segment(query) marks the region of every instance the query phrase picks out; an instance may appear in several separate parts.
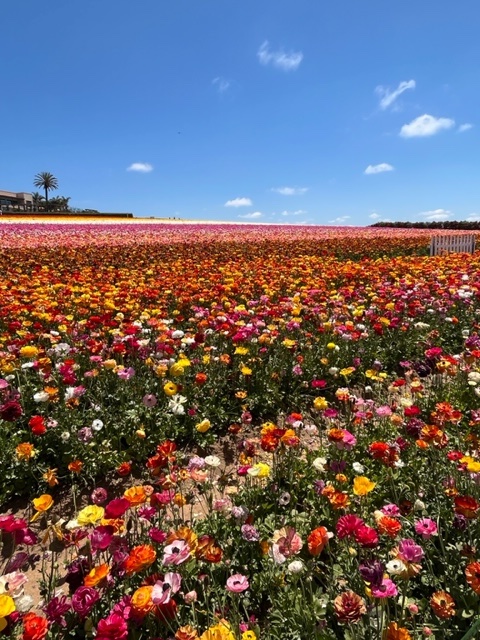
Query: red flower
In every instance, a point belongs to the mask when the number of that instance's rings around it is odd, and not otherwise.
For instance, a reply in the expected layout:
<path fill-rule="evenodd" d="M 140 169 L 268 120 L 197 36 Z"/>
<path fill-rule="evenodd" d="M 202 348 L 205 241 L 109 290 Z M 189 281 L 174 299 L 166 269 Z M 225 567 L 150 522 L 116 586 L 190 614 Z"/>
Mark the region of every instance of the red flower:
<path fill-rule="evenodd" d="M 362 547 L 369 548 L 375 548 L 378 544 L 379 539 L 377 532 L 374 528 L 365 525 L 359 527 L 354 533 L 355 539 Z"/>
<path fill-rule="evenodd" d="M 128 476 L 131 472 L 132 468 L 132 463 L 130 462 L 123 462 L 117 467 L 116 471 L 119 476 L 124 477 Z"/>
<path fill-rule="evenodd" d="M 455 511 L 470 519 L 477 517 L 477 512 L 480 506 L 478 502 L 472 497 L 468 496 L 463 496 L 459 495 L 461 496 L 456 496 L 454 500 L 455 504 Z"/>
<path fill-rule="evenodd" d="M 25 640 L 43 640 L 48 632 L 48 622 L 45 618 L 30 612 L 25 615 L 23 619 L 23 623 L 24 627 L 22 639 Z"/>
<path fill-rule="evenodd" d="M 350 515 L 345 515 L 339 518 L 336 527 L 337 534 L 339 539 L 355 535 L 356 531 L 361 527 L 365 526 L 363 520 L 357 516 L 352 514 L 348 514 Z"/>
<path fill-rule="evenodd" d="M 44 419 L 42 416 L 32 416 L 29 421 L 29 426 L 31 430 L 34 435 L 41 435 L 45 434 L 46 430 Z"/>
<path fill-rule="evenodd" d="M 112 613 L 106 618 L 100 620 L 97 627 L 96 640 L 126 640 L 128 633 L 127 623 L 122 616 L 116 613 Z"/>

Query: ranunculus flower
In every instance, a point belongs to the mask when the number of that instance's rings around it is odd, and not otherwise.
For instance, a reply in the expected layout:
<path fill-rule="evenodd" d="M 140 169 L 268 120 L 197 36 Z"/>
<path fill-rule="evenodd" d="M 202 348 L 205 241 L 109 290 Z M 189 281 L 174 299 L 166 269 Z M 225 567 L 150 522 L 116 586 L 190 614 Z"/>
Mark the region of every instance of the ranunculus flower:
<path fill-rule="evenodd" d="M 71 600 L 73 609 L 81 618 L 85 618 L 92 610 L 96 602 L 100 599 L 100 595 L 98 591 L 92 587 L 80 586 L 73 595 Z"/>
<path fill-rule="evenodd" d="M 438 530 L 436 523 L 432 519 L 428 518 L 424 518 L 419 520 L 415 523 L 415 530 L 417 534 L 422 536 L 426 540 L 430 539 L 432 536 L 437 534 Z"/>
<path fill-rule="evenodd" d="M 227 579 L 226 586 L 227 590 L 233 593 L 241 593 L 249 588 L 249 582 L 246 576 L 239 574 L 234 574 Z"/>

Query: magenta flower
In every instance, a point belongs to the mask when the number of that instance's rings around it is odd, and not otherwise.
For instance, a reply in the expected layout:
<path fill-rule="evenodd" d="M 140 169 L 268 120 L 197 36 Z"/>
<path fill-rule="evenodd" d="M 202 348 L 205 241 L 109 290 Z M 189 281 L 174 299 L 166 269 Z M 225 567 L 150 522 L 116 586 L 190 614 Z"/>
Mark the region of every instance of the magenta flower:
<path fill-rule="evenodd" d="M 336 449 L 342 450 L 349 451 L 353 449 L 357 442 L 357 440 L 355 436 L 347 430 L 343 430 L 343 436 L 342 440 L 335 442 Z"/>
<path fill-rule="evenodd" d="M 103 551 L 107 549 L 110 545 L 112 541 L 115 531 L 115 527 L 108 525 L 102 525 L 95 528 L 90 535 L 90 539 L 91 545 L 93 550 Z"/>
<path fill-rule="evenodd" d="M 151 540 L 159 544 L 163 543 L 166 540 L 167 536 L 166 532 L 163 531 L 155 527 L 152 527 L 148 532 L 148 534 Z"/>
<path fill-rule="evenodd" d="M 356 531 L 361 527 L 366 526 L 363 520 L 357 516 L 353 514 L 349 514 L 340 517 L 337 523 L 336 528 L 336 532 L 339 539 L 341 539 L 355 535 Z"/>
<path fill-rule="evenodd" d="M 181 584 L 181 575 L 177 573 L 172 573 L 170 572 L 165 574 L 163 580 L 158 580 L 155 584 L 152 591 L 152 602 L 156 605 L 168 604 L 171 600 L 171 596 L 179 591 Z"/>
<path fill-rule="evenodd" d="M 399 553 L 404 560 L 408 562 L 417 563 L 421 561 L 424 556 L 424 552 L 422 548 L 411 539 L 403 539 L 399 544 Z"/>
<path fill-rule="evenodd" d="M 392 503 L 390 503 L 381 508 L 382 513 L 388 516 L 393 517 L 397 517 L 401 515 L 401 512 L 398 506 Z"/>
<path fill-rule="evenodd" d="M 430 539 L 432 536 L 437 534 L 438 530 L 436 523 L 432 519 L 428 518 L 424 518 L 419 520 L 415 523 L 415 530 L 417 534 L 422 536 L 426 540 Z"/>
<path fill-rule="evenodd" d="M 234 574 L 227 579 L 226 586 L 227 590 L 233 593 L 241 593 L 249 588 L 249 582 L 246 576 L 239 574 Z"/>
<path fill-rule="evenodd" d="M 107 499 L 108 495 L 106 490 L 105 489 L 100 487 L 93 490 L 91 497 L 92 502 L 96 505 L 101 505 L 105 503 Z"/>
<path fill-rule="evenodd" d="M 128 627 L 127 623 L 123 617 L 115 613 L 111 613 L 108 617 L 100 620 L 97 627 L 96 640 L 111 640 L 115 637 L 115 640 L 126 640 L 128 633 Z"/>
<path fill-rule="evenodd" d="M 80 586 L 73 595 L 71 600 L 73 609 L 81 618 L 85 618 L 90 612 L 96 603 L 100 598 L 99 592 L 90 587 Z"/>
<path fill-rule="evenodd" d="M 393 581 L 387 578 L 384 578 L 380 586 L 373 587 L 371 589 L 373 597 L 383 599 L 381 598 L 395 597 L 398 593 L 397 587 Z"/>
<path fill-rule="evenodd" d="M 153 394 L 147 394 L 143 397 L 142 401 L 145 407 L 149 408 L 153 408 L 157 403 L 157 397 Z"/>
<path fill-rule="evenodd" d="M 177 565 L 181 564 L 187 560 L 190 556 L 190 548 L 188 544 L 183 540 L 175 540 L 172 544 L 168 545 L 164 549 L 164 554 L 162 562 L 165 565 L 172 564 Z"/>

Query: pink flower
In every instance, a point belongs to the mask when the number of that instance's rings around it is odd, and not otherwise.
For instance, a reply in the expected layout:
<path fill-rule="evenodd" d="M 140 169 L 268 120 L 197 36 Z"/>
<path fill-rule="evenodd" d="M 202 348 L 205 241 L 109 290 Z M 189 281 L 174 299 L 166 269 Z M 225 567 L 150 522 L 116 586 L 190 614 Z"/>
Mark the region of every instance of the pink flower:
<path fill-rule="evenodd" d="M 420 562 L 424 556 L 423 548 L 416 544 L 414 540 L 410 539 L 405 539 L 400 542 L 398 547 L 401 558 L 407 562 L 416 563 Z"/>
<path fill-rule="evenodd" d="M 293 527 L 287 526 L 278 531 L 275 532 L 273 538 L 273 544 L 271 548 L 271 554 L 277 564 L 282 564 L 289 557 L 296 554 L 301 550 L 303 543 L 299 535 L 298 535 Z"/>
<path fill-rule="evenodd" d="M 401 512 L 398 506 L 392 503 L 390 503 L 381 508 L 382 513 L 388 516 L 393 517 L 397 517 L 401 515 Z"/>
<path fill-rule="evenodd" d="M 148 408 L 150 408 L 154 407 L 157 403 L 157 397 L 153 394 L 147 394 L 143 397 L 142 401 L 144 405 Z"/>
<path fill-rule="evenodd" d="M 130 368 L 125 368 L 120 370 L 117 374 L 120 379 L 125 380 L 130 380 L 135 374 L 135 369 L 132 367 L 128 367 Z"/>
<path fill-rule="evenodd" d="M 415 529 L 416 533 L 420 535 L 427 540 L 431 538 L 432 536 L 437 534 L 438 530 L 436 523 L 432 519 L 428 518 L 424 518 L 419 520 L 415 523 Z"/>
<path fill-rule="evenodd" d="M 363 520 L 357 516 L 352 514 L 348 514 L 340 517 L 337 523 L 336 528 L 337 535 L 339 539 L 355 535 L 355 532 L 361 527 L 366 526 Z"/>
<path fill-rule="evenodd" d="M 115 527 L 108 525 L 101 525 L 94 529 L 90 536 L 90 540 L 93 550 L 103 551 L 107 549 L 110 545 L 112 541 L 115 531 Z"/>
<path fill-rule="evenodd" d="M 343 436 L 342 440 L 336 441 L 335 444 L 338 450 L 342 450 L 349 451 L 353 449 L 357 442 L 356 438 L 353 434 L 346 430 L 343 430 Z"/>
<path fill-rule="evenodd" d="M 395 597 L 398 593 L 397 587 L 393 581 L 387 578 L 384 578 L 380 586 L 373 587 L 371 589 L 373 597 L 378 598 L 382 598 Z"/>
<path fill-rule="evenodd" d="M 148 532 L 148 534 L 151 540 L 155 542 L 160 544 L 164 542 L 166 540 L 167 536 L 166 532 L 163 531 L 155 527 L 152 527 Z"/>
<path fill-rule="evenodd" d="M 197 597 L 197 592 L 193 590 L 189 592 L 184 595 L 184 599 L 185 603 L 190 604 L 191 604 L 197 601 L 198 595 Z"/>
<path fill-rule="evenodd" d="M 234 574 L 227 579 L 226 586 L 227 590 L 233 593 L 241 593 L 249 588 L 249 583 L 247 577 L 240 574 Z"/>
<path fill-rule="evenodd" d="M 156 605 L 168 604 L 171 600 L 171 596 L 179 591 L 181 584 L 181 575 L 177 573 L 172 573 L 170 572 L 165 574 L 163 579 L 156 582 L 152 591 L 152 602 Z"/>
<path fill-rule="evenodd" d="M 126 640 L 128 633 L 128 628 L 127 623 L 121 615 L 112 612 L 107 618 L 100 620 L 97 627 L 96 640 Z"/>
<path fill-rule="evenodd" d="M 376 414 L 380 417 L 387 417 L 391 415 L 392 415 L 392 411 L 390 407 L 387 405 L 383 406 L 381 406 L 376 409 Z"/>
<path fill-rule="evenodd" d="M 164 565 L 171 564 L 177 565 L 181 564 L 187 560 L 190 556 L 190 548 L 188 544 L 183 540 L 175 540 L 172 544 L 168 545 L 164 548 L 164 554 L 162 562 Z"/>

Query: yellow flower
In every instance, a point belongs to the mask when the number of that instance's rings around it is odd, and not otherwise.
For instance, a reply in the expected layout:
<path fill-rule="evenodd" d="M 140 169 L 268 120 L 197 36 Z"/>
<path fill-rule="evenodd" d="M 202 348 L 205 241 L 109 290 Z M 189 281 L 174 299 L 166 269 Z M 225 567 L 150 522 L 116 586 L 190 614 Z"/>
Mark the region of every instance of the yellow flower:
<path fill-rule="evenodd" d="M 355 371 L 355 367 L 348 367 L 346 368 L 342 368 L 340 371 L 340 375 L 344 376 L 346 377 L 350 375 Z"/>
<path fill-rule="evenodd" d="M 335 349 L 337 345 L 335 343 L 331 342 L 327 344 L 327 349 L 332 350 L 334 350 Z"/>
<path fill-rule="evenodd" d="M 96 505 L 89 505 L 81 510 L 78 514 L 77 518 L 77 522 L 82 526 L 92 524 L 94 524 L 103 518 L 104 514 L 104 508 Z"/>
<path fill-rule="evenodd" d="M 253 370 L 242 363 L 241 363 L 240 367 L 239 367 L 242 374 L 246 376 L 251 375 Z"/>
<path fill-rule="evenodd" d="M 270 465 L 261 462 L 254 465 L 248 470 L 248 474 L 254 477 L 265 478 L 269 476 L 270 472 Z"/>
<path fill-rule="evenodd" d="M 32 444 L 27 442 L 21 443 L 16 447 L 16 453 L 18 460 L 22 461 L 28 461 L 34 457 L 37 453 Z"/>
<path fill-rule="evenodd" d="M 465 464 L 468 472 L 472 473 L 476 473 L 480 472 L 480 462 L 469 456 L 463 456 L 459 461 L 460 463 Z"/>
<path fill-rule="evenodd" d="M 174 383 L 170 381 L 166 382 L 163 388 L 164 392 L 167 396 L 172 396 L 178 393 L 178 386 Z"/>
<path fill-rule="evenodd" d="M 257 640 L 257 637 L 255 633 L 251 630 L 246 630 L 248 631 L 243 632 L 241 636 L 241 640 Z"/>
<path fill-rule="evenodd" d="M 26 358 L 34 357 L 38 355 L 39 351 L 35 346 L 23 346 L 20 350 L 20 355 L 23 357 L 28 357 Z"/>
<path fill-rule="evenodd" d="M 245 355 L 249 353 L 249 349 L 246 347 L 238 346 L 235 350 L 235 352 L 233 353 L 240 355 Z"/>
<path fill-rule="evenodd" d="M 14 602 L 13 598 L 8 595 L 2 594 L 0 597 L 0 618 L 4 618 L 12 613 L 16 610 L 15 602 Z"/>
<path fill-rule="evenodd" d="M 117 366 L 117 362 L 113 359 L 107 359 L 102 363 L 104 368 L 108 370 L 115 369 Z"/>
<path fill-rule="evenodd" d="M 207 432 L 210 428 L 211 426 L 211 422 L 207 419 L 205 419 L 196 425 L 196 429 L 198 433 L 203 433 Z"/>
<path fill-rule="evenodd" d="M 354 480 L 354 486 L 353 490 L 354 494 L 358 496 L 362 496 L 366 495 L 372 491 L 375 487 L 377 483 L 370 481 L 367 477 L 361 476 L 357 476 Z"/>
<path fill-rule="evenodd" d="M 208 629 L 200 636 L 200 640 L 235 640 L 235 636 L 233 634 L 231 630 L 230 624 L 225 620 L 221 620 L 219 623 L 213 626 Z"/>
<path fill-rule="evenodd" d="M 328 406 L 328 402 L 324 397 L 320 396 L 314 399 L 314 407 L 315 409 L 320 411 L 325 410 Z"/>
<path fill-rule="evenodd" d="M 170 366 L 169 370 L 169 374 L 173 377 L 178 377 L 183 376 L 184 372 L 185 365 L 180 362 L 175 362 Z"/>

